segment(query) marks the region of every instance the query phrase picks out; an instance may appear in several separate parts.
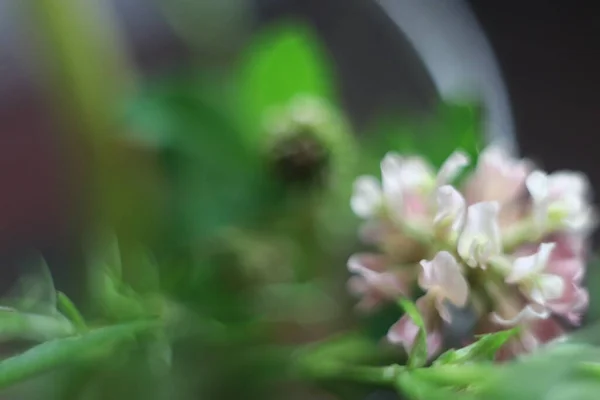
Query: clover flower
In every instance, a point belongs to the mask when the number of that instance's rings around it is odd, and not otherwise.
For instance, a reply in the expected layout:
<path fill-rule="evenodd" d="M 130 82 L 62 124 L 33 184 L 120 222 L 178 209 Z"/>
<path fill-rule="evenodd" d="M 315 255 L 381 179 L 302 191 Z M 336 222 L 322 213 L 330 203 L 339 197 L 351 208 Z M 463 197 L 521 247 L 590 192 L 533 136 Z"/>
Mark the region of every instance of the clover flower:
<path fill-rule="evenodd" d="M 589 201 L 589 183 L 583 174 L 567 171 L 548 174 L 539 170 L 528 160 L 515 159 L 500 146 L 492 145 L 481 152 L 476 166 L 459 186 L 453 183 L 470 161 L 461 151 L 454 152 L 438 171 L 423 158 L 390 153 L 381 161 L 381 182 L 374 176 L 361 176 L 355 182 L 351 206 L 356 215 L 365 220 L 360 234 L 364 241 L 378 248 L 379 253 L 355 255 L 349 259 L 348 268 L 354 274 L 349 285 L 353 294 L 362 298 L 359 306 L 364 310 L 371 310 L 382 303 L 412 296 L 417 285 L 426 293 L 415 301 L 426 325 L 428 350 L 432 358 L 443 346 L 443 326 L 452 320 L 452 308 L 473 310 L 479 319 L 474 334 L 482 334 L 518 326 L 521 332 L 498 353 L 502 360 L 534 348 L 565 333 L 556 319 L 557 315 L 576 326 L 588 305 L 588 292 L 581 284 L 585 271 L 589 235 L 596 225 L 595 211 Z M 405 315 L 390 328 L 387 339 L 410 350 L 419 328 Z"/>

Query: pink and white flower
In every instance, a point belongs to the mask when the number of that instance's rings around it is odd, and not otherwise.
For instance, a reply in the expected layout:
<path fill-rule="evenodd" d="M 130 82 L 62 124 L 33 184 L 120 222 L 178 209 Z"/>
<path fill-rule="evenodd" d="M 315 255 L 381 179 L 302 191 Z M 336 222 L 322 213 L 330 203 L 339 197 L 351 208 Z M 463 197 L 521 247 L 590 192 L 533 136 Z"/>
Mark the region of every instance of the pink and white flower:
<path fill-rule="evenodd" d="M 479 316 L 477 335 L 519 325 L 521 333 L 502 350 L 502 356 L 511 356 L 535 349 L 538 345 L 565 333 L 553 317 L 560 316 L 574 324 L 579 322 L 588 305 L 590 295 L 582 285 L 590 233 L 596 222 L 595 213 L 589 201 L 589 183 L 583 174 L 569 172 L 557 172 L 550 175 L 534 170 L 531 161 L 514 158 L 499 145 L 492 145 L 481 153 L 475 170 L 462 188 L 453 186 L 453 182 L 470 160 L 460 151 L 453 153 L 437 172 L 423 158 L 389 153 L 381 163 L 381 183 L 373 177 L 359 177 L 355 183 L 351 204 L 354 213 L 367 220 L 361 231 L 363 241 L 377 246 L 382 255 L 358 255 L 350 259 L 348 267 L 354 275 L 350 282 L 351 290 L 362 298 L 358 306 L 369 310 L 385 301 L 393 301 L 401 296 L 409 296 L 417 283 L 426 293 L 415 302 L 424 319 L 430 357 L 442 348 L 441 326 L 452 319 L 451 305 L 460 309 L 468 304 Z M 388 340 L 411 350 L 419 329 L 408 316 L 404 316 L 388 331 Z"/>

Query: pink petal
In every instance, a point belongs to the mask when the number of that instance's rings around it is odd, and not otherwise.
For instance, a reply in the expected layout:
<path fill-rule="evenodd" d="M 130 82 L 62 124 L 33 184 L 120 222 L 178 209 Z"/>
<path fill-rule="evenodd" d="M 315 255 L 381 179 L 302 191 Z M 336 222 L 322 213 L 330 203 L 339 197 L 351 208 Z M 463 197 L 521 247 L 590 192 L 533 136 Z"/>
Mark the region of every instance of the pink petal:
<path fill-rule="evenodd" d="M 589 295 L 587 290 L 578 286 L 577 284 L 572 283 L 566 286 L 566 290 L 561 298 L 548 304 L 549 309 L 556 314 L 564 316 L 572 323 L 577 325 L 588 306 L 589 302 Z"/>
<path fill-rule="evenodd" d="M 408 354 L 414 345 L 419 329 L 408 315 L 405 315 L 391 327 L 387 334 L 387 338 L 390 343 L 402 345 Z M 437 327 L 431 322 L 435 320 L 434 312 L 428 305 L 428 301 L 422 296 L 417 302 L 416 305 L 426 323 L 427 337 L 426 336 L 428 356 L 431 357 L 440 351 L 443 341 L 443 336 Z"/>
<path fill-rule="evenodd" d="M 361 253 L 352 256 L 348 261 L 348 270 L 355 275 L 348 280 L 348 288 L 351 293 L 362 298 L 361 303 L 357 306 L 362 309 L 370 309 L 375 307 L 387 299 L 392 299 L 402 295 L 407 295 L 412 282 L 409 276 L 405 274 L 403 270 L 388 270 L 389 264 L 387 257 L 379 254 Z"/>
<path fill-rule="evenodd" d="M 364 276 L 368 276 L 374 272 L 379 273 L 385 271 L 388 263 L 387 258 L 384 256 L 379 254 L 365 253 L 358 253 L 350 257 L 348 261 L 348 270 L 353 273 L 357 273 Z"/>
<path fill-rule="evenodd" d="M 501 203 L 506 203 L 514 199 L 524 191 L 525 180 L 531 169 L 531 163 L 526 160 L 521 160 L 511 157 L 509 153 L 500 146 L 492 145 L 485 149 L 480 155 L 476 171 L 470 180 L 467 182 L 465 190 L 467 200 L 472 203 L 486 201 L 497 201 Z"/>

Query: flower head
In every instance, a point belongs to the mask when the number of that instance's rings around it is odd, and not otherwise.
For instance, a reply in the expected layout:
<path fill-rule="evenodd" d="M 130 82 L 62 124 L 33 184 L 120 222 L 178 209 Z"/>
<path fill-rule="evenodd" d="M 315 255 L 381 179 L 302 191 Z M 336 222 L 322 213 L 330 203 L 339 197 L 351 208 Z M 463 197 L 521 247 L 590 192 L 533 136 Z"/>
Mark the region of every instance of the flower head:
<path fill-rule="evenodd" d="M 550 175 L 534 170 L 531 162 L 514 158 L 500 146 L 494 145 L 482 151 L 475 171 L 466 179 L 463 187 L 452 184 L 470 159 L 460 151 L 454 152 L 436 173 L 430 164 L 420 157 L 388 153 L 381 163 L 381 185 L 374 177 L 359 177 L 355 183 L 351 205 L 357 215 L 367 220 L 361 230 L 364 240 L 379 247 L 380 256 L 360 254 L 350 259 L 348 267 L 354 275 L 351 281 L 351 290 L 360 296 L 362 309 L 369 309 L 385 301 L 394 301 L 400 296 L 410 296 L 417 283 L 426 293 L 415 302 L 425 322 L 429 354 L 433 355 L 442 348 L 442 326 L 452 327 L 453 313 L 462 308 L 474 312 L 477 319 L 476 335 L 518 326 L 520 334 L 501 351 L 504 356 L 532 350 L 563 333 L 553 316 L 560 316 L 574 324 L 579 322 L 588 305 L 589 294 L 582 284 L 590 232 L 595 222 L 595 213 L 589 202 L 589 183 L 581 173 L 559 172 Z M 389 329 L 388 340 L 411 349 L 419 329 L 408 316 L 404 316 Z M 551 330 L 552 334 L 544 334 L 542 327 Z"/>

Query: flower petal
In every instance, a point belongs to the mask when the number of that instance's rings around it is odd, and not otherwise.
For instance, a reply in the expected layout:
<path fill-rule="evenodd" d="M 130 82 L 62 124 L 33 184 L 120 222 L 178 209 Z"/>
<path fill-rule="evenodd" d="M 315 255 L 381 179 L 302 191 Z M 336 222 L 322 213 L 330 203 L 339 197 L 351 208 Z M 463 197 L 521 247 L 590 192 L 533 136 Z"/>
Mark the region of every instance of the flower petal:
<path fill-rule="evenodd" d="M 534 171 L 527 177 L 526 181 L 526 185 L 529 192 L 534 202 L 539 202 L 543 201 L 548 197 L 549 193 L 549 180 L 547 174 L 542 171 Z"/>
<path fill-rule="evenodd" d="M 412 320 L 407 314 L 400 319 L 388 330 L 387 339 L 390 343 L 402 345 L 407 353 L 410 353 L 415 342 L 419 329 L 417 325 Z M 434 311 L 429 305 L 431 304 L 424 296 L 417 300 L 416 305 L 423 318 L 426 322 L 427 346 L 428 356 L 430 357 L 438 353 L 442 346 L 443 338 L 441 331 L 432 322 L 435 318 Z"/>
<path fill-rule="evenodd" d="M 353 281 L 351 289 L 360 289 L 363 296 L 372 295 L 384 299 L 388 298 L 392 299 L 403 294 L 407 294 L 407 287 L 412 282 L 407 282 L 403 275 L 392 270 L 388 270 L 389 263 L 387 257 L 378 254 L 360 253 L 350 257 L 348 261 L 348 270 L 362 280 L 362 284 Z"/>
<path fill-rule="evenodd" d="M 562 297 L 565 289 L 565 284 L 564 280 L 560 277 L 556 275 L 550 274 L 542 274 L 539 278 L 539 285 L 540 291 L 543 297 L 545 302 L 548 301 L 559 299 Z"/>
<path fill-rule="evenodd" d="M 402 185 L 405 190 L 409 192 L 414 192 L 431 187 L 434 180 L 434 172 L 431 166 L 421 157 L 409 157 L 404 160 L 402 167 L 400 176 Z"/>
<path fill-rule="evenodd" d="M 403 188 L 402 182 L 403 158 L 398 154 L 394 152 L 391 152 L 386 154 L 381 163 L 382 185 L 384 193 L 388 196 L 393 196 L 397 195 L 402 196 Z"/>
<path fill-rule="evenodd" d="M 490 257 L 501 253 L 501 245 L 500 230 L 498 224 L 499 202 L 480 202 L 472 205 L 468 207 L 465 225 L 458 240 L 457 250 L 462 259 L 470 266 L 474 267 L 485 264 Z"/>
<path fill-rule="evenodd" d="M 503 326 L 514 326 L 518 325 L 522 323 L 533 321 L 541 319 L 546 319 L 550 317 L 550 312 L 545 308 L 538 305 L 532 304 L 527 305 L 520 311 L 515 315 L 508 317 L 502 316 L 498 313 L 494 312 L 490 314 L 490 320 L 494 323 Z"/>
<path fill-rule="evenodd" d="M 437 180 L 437 186 L 445 185 L 451 182 L 460 173 L 462 169 L 468 165 L 470 161 L 469 156 L 465 153 L 461 151 L 454 151 L 448 158 L 441 167 L 438 173 Z"/>
<path fill-rule="evenodd" d="M 382 192 L 379 182 L 373 176 L 361 176 L 354 181 L 353 192 L 351 199 L 351 208 L 356 215 L 362 218 L 368 218 L 374 216 L 383 204 L 382 203 Z"/>
<path fill-rule="evenodd" d="M 452 230 L 457 231 L 461 229 L 463 224 L 466 210 L 466 202 L 462 195 L 451 185 L 444 185 L 437 189 L 437 197 L 438 211 L 434 219 L 434 225 L 443 227 L 446 226 L 450 226 Z"/>
<path fill-rule="evenodd" d="M 497 201 L 502 204 L 508 203 L 517 197 L 524 188 L 525 180 L 531 168 L 531 163 L 527 160 L 516 159 L 502 146 L 497 143 L 487 147 L 479 156 L 477 167 L 475 172 L 466 185 L 465 192 L 468 202 Z"/>
<path fill-rule="evenodd" d="M 567 194 L 582 197 L 588 196 L 590 189 L 590 184 L 586 175 L 580 172 L 564 170 L 562 171 L 557 171 L 550 175 L 550 190 L 552 195 L 559 196 Z"/>
<path fill-rule="evenodd" d="M 551 254 L 555 247 L 555 243 L 542 243 L 539 247 L 538 252 L 534 254 L 517 258 L 513 263 L 511 272 L 509 274 L 505 279 L 507 283 L 516 283 L 540 273 L 547 267 Z"/>
<path fill-rule="evenodd" d="M 438 304 L 441 304 L 446 299 L 458 307 L 464 307 L 468 299 L 469 289 L 468 284 L 461 271 L 460 266 L 454 257 L 448 251 L 439 251 L 432 261 L 424 260 L 420 263 L 423 269 L 421 276 L 419 278 L 419 284 L 423 289 L 434 292 Z"/>

